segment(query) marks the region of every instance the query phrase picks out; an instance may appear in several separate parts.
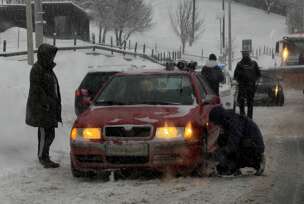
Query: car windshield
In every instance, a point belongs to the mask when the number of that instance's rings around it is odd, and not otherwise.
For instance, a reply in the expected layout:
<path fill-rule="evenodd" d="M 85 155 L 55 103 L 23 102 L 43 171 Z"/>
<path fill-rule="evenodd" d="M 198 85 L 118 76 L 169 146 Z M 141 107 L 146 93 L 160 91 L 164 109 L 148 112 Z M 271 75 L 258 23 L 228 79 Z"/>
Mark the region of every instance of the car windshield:
<path fill-rule="evenodd" d="M 136 75 L 118 76 L 114 77 L 95 100 L 95 105 L 136 105 L 140 104 L 157 105 L 192 105 L 195 100 L 194 93 L 192 85 L 188 76 L 184 75 L 178 75 L 161 74 L 157 75 Z"/>

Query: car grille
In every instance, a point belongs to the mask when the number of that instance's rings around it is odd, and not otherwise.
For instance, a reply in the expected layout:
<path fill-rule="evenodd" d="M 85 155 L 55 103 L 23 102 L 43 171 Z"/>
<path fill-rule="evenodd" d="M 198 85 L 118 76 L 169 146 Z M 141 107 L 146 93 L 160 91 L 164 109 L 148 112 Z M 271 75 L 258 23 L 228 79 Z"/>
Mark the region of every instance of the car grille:
<path fill-rule="evenodd" d="M 77 155 L 76 158 L 79 162 L 90 163 L 102 163 L 104 162 L 102 157 L 98 155 Z"/>
<path fill-rule="evenodd" d="M 107 162 L 114 164 L 143 164 L 148 163 L 149 159 L 149 157 L 147 156 L 108 156 L 107 158 L 106 156 Z"/>
<path fill-rule="evenodd" d="M 149 137 L 151 136 L 152 128 L 153 127 L 147 126 L 108 126 L 106 127 L 105 128 L 105 137 L 111 137 L 130 138 L 140 138 Z"/>

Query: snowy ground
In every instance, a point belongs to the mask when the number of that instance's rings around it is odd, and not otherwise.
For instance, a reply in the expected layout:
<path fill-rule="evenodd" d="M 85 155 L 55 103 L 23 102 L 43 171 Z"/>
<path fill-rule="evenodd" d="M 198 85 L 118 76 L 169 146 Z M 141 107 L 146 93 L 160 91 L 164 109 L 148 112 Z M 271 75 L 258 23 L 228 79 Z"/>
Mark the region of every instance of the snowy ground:
<path fill-rule="evenodd" d="M 2 90 L 1 111 L 0 119 L 1 123 L 0 144 L 0 197 L 1 203 L 30 203 L 119 203 L 123 204 L 148 203 L 215 203 L 272 203 L 303 203 L 304 179 L 302 174 L 304 154 L 304 132 L 302 121 L 304 121 L 303 94 L 299 91 L 287 91 L 287 104 L 283 107 L 258 107 L 255 112 L 255 119 L 262 129 L 267 147 L 267 169 L 263 177 L 249 176 L 250 170 L 245 170 L 245 175 L 237 178 L 170 178 L 136 179 L 120 180 L 113 182 L 105 182 L 99 179 L 94 180 L 73 178 L 70 172 L 68 136 L 70 128 L 74 119 L 73 104 L 74 91 L 90 65 L 120 64 L 124 63 L 140 66 L 144 64 L 148 67 L 156 66 L 140 59 L 125 60 L 122 56 L 117 55 L 113 57 L 86 55 L 86 51 L 75 52 L 59 52 L 56 61 L 58 65 L 55 70 L 58 76 L 63 96 L 63 114 L 64 126 L 58 128 L 55 141 L 52 147 L 51 156 L 62 164 L 61 168 L 48 170 L 42 168 L 38 163 L 36 157 L 36 129 L 24 125 L 26 99 L 29 85 L 28 79 L 30 69 L 23 57 L 5 58 L 0 58 L 2 73 L 0 77 L 0 86 Z"/>

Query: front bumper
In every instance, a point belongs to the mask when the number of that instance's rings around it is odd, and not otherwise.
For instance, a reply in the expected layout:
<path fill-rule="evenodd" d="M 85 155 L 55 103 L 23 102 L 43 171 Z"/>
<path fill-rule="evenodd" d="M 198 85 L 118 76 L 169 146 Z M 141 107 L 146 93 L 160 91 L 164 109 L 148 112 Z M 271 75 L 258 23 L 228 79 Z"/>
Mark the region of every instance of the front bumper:
<path fill-rule="evenodd" d="M 171 167 L 177 169 L 190 168 L 194 168 L 202 162 L 202 145 L 198 143 L 189 144 L 183 141 L 152 141 L 119 141 L 119 144 L 114 145 L 146 145 L 148 149 L 147 153 L 143 154 L 130 155 L 130 152 L 127 156 L 123 154 L 114 156 L 109 154 L 106 149 L 109 145 L 113 144 L 113 141 L 107 141 L 100 143 L 85 141 L 71 141 L 71 150 L 70 155 L 73 168 L 80 171 L 88 171 L 111 170 L 129 168 L 141 168 L 157 170 L 161 171 Z"/>

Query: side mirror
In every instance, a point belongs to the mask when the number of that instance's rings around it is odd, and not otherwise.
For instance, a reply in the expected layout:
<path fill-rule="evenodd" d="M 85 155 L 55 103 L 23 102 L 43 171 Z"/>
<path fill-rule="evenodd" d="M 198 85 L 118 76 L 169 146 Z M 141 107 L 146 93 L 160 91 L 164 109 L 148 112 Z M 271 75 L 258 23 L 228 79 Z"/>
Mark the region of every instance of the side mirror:
<path fill-rule="evenodd" d="M 85 89 L 80 89 L 81 96 L 89 96 L 90 94 L 89 95 L 89 90 Z"/>
<path fill-rule="evenodd" d="M 81 104 L 86 106 L 90 106 L 92 103 L 92 98 L 90 97 L 83 97 L 81 101 Z"/>

